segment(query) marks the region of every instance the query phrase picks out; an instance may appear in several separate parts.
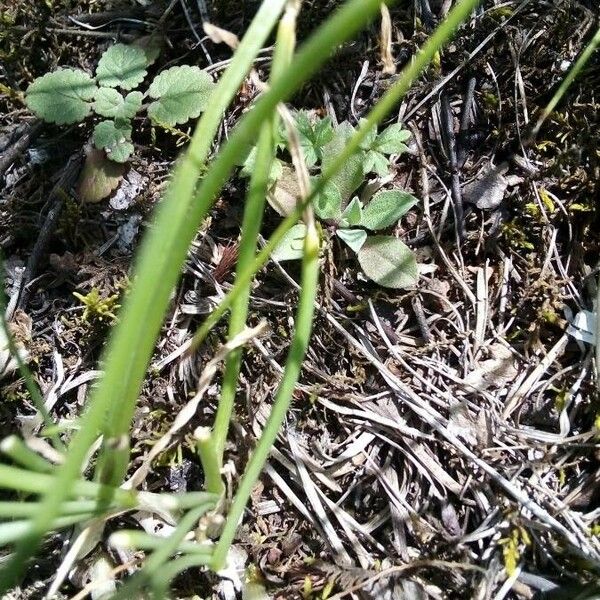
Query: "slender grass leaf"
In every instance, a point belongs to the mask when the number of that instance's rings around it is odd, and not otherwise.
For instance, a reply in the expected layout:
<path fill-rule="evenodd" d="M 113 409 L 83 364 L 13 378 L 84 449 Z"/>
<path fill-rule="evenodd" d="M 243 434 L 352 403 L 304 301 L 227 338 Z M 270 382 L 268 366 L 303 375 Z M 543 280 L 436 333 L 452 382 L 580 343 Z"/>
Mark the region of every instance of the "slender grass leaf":
<path fill-rule="evenodd" d="M 92 106 L 91 101 L 94 97 L 97 88 L 92 78 L 86 73 L 77 69 L 59 69 L 33 81 L 26 90 L 25 101 L 28 108 L 37 116 L 45 121 L 58 124 L 70 124 L 84 120 L 90 113 Z"/>
<path fill-rule="evenodd" d="M 383 287 L 399 289 L 414 286 L 418 279 L 418 272 L 416 260 L 413 252 L 402 242 L 396 238 L 389 236 L 374 236 L 368 237 L 357 256 L 362 269 L 367 277 Z"/>

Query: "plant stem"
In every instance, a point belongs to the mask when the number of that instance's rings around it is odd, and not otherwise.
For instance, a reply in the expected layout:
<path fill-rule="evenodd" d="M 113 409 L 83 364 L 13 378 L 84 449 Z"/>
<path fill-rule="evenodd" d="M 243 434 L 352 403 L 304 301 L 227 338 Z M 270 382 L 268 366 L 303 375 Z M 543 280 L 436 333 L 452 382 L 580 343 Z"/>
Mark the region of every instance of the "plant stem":
<path fill-rule="evenodd" d="M 47 428 L 52 428 L 54 424 L 51 417 L 46 408 L 39 387 L 35 381 L 29 368 L 22 358 L 18 348 L 9 329 L 5 314 L 6 308 L 6 302 L 4 286 L 0 285 L 0 327 L 4 333 L 10 355 L 15 359 L 19 371 L 25 382 L 26 387 L 30 397 L 36 409 L 41 416 L 44 423 Z M 64 451 L 65 447 L 57 433 L 53 434 L 50 438 L 56 450 L 60 452 Z M 0 270 L 3 270 L 4 261 L 0 255 Z"/>
<path fill-rule="evenodd" d="M 105 374 L 93 398 L 111 407 L 104 433 L 107 441 L 127 434 L 135 405 L 163 318 L 168 306 L 171 293 L 178 279 L 187 251 L 201 221 L 207 213 L 212 203 L 212 198 L 199 198 L 193 194 L 199 177 L 204 171 L 211 145 L 225 111 L 282 11 L 286 0 L 266 0 L 261 6 L 234 55 L 230 66 L 217 85 L 208 108 L 200 120 L 189 147 L 176 167 L 171 183 L 158 209 L 154 227 L 143 240 L 136 265 L 136 274 L 138 279 L 124 305 L 120 322 L 111 338 L 106 357 L 107 362 Z M 116 485 L 120 484 L 125 472 L 122 468 L 100 478 Z M 108 458 L 110 450 L 105 448 L 98 472 L 112 467 Z"/>
<path fill-rule="evenodd" d="M 580 55 L 566 76 L 548 104 L 543 110 L 530 136 L 531 139 L 535 139 L 544 122 L 553 111 L 576 78 L 580 72 L 585 66 L 600 43 L 600 26 L 595 34 Z"/>
<path fill-rule="evenodd" d="M 16 463 L 28 470 L 33 472 L 50 473 L 53 469 L 53 465 L 47 461 L 41 456 L 28 447 L 25 442 L 15 435 L 11 435 L 0 442 L 0 451 L 11 459 Z"/>
<path fill-rule="evenodd" d="M 133 550 L 155 551 L 160 549 L 165 542 L 165 538 L 151 535 L 139 530 L 120 530 L 112 534 L 109 540 L 110 545 Z M 182 553 L 212 555 L 213 548 L 213 544 L 200 544 L 196 542 L 183 540 L 174 550 L 173 553 Z"/>
<path fill-rule="evenodd" d="M 198 452 L 205 476 L 204 487 L 208 492 L 213 493 L 220 497 L 223 495 L 225 490 L 220 471 L 221 462 L 217 454 L 217 447 L 214 438 L 209 428 L 205 427 L 200 427 L 195 430 L 194 435 Z"/>
<path fill-rule="evenodd" d="M 149 581 L 153 579 L 170 556 L 175 553 L 189 531 L 193 529 L 201 515 L 206 511 L 206 507 L 202 506 L 190 510 L 189 512 L 185 514 L 178 524 L 174 532 L 168 537 L 163 539 L 162 543 L 152 554 L 147 560 L 143 568 L 130 579 L 112 598 L 112 600 L 128 600 L 134 597 L 136 592 Z M 160 577 L 164 574 L 160 570 Z"/>
<path fill-rule="evenodd" d="M 16 518 L 26 518 L 31 517 L 39 511 L 40 504 L 36 502 L 8 501 L 0 501 L 0 517 L 13 519 Z M 77 500 L 63 503 L 61 516 L 73 516 L 81 514 L 86 514 L 90 516 L 96 514 L 97 504 L 94 500 Z"/>
<path fill-rule="evenodd" d="M 259 441 L 249 461 L 226 519 L 225 526 L 216 547 L 211 565 L 216 572 L 224 566 L 228 552 L 235 535 L 238 524 L 254 485 L 258 479 L 287 413 L 309 343 L 311 333 L 318 286 L 320 240 L 312 214 L 306 223 L 307 230 L 304 242 L 304 253 L 302 266 L 301 289 L 295 323 L 295 331 L 288 356 L 282 380 L 279 387 L 268 419 Z"/>
<path fill-rule="evenodd" d="M 275 137 L 279 124 L 279 117 L 275 109 L 270 119 L 265 120 L 261 128 L 256 151 L 256 158 L 246 200 L 242 223 L 238 259 L 236 267 L 236 281 L 241 273 L 252 265 L 256 251 L 256 243 L 261 227 L 271 168 L 275 154 Z M 233 410 L 243 352 L 243 347 L 233 351 L 227 358 L 223 379 L 223 383 L 213 429 L 213 438 L 220 467 L 222 466 L 224 449 Z M 272 65 L 271 81 L 282 74 L 291 61 L 295 45 L 295 33 L 297 10 L 294 2 L 289 2 L 279 25 Z M 251 279 L 240 290 L 232 304 L 229 325 L 229 340 L 242 331 L 246 324 L 251 288 Z"/>

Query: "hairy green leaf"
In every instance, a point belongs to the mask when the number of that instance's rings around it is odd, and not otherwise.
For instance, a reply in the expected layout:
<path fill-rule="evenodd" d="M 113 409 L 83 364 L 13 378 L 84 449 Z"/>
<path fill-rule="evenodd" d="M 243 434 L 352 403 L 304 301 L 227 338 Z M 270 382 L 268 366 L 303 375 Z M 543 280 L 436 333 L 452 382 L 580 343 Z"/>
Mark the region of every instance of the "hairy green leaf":
<path fill-rule="evenodd" d="M 418 270 L 414 253 L 402 242 L 396 238 L 389 236 L 373 236 L 367 238 L 357 256 L 362 269 L 366 276 L 381 286 L 398 289 L 414 286 L 418 279 Z"/>
<path fill-rule="evenodd" d="M 383 153 L 373 150 L 368 150 L 363 166 L 364 174 L 371 173 L 375 173 L 382 177 L 389 173 L 389 160 Z"/>
<path fill-rule="evenodd" d="M 340 192 L 344 204 L 363 182 L 363 165 L 365 154 L 363 151 L 359 151 L 346 161 L 344 167 L 332 178 L 332 182 L 336 184 Z M 323 158 L 322 163 L 323 171 L 327 170 L 343 150 L 352 136 L 356 132 L 349 122 L 344 122 L 334 129 L 334 135 L 332 139 L 323 149 Z"/>
<path fill-rule="evenodd" d="M 107 120 L 99 123 L 95 126 L 93 134 L 94 145 L 98 148 L 104 149 L 108 158 L 113 161 L 120 163 L 126 162 L 135 149 L 130 141 L 132 131 L 129 121 L 115 121 Z"/>
<path fill-rule="evenodd" d="M 106 117 L 120 119 L 132 119 L 140 109 L 142 104 L 143 94 L 137 91 L 131 92 L 125 97 L 113 88 L 103 87 L 98 89 L 93 107 L 95 112 L 100 115 Z"/>
<path fill-rule="evenodd" d="M 364 244 L 367 239 L 367 234 L 364 230 L 358 229 L 338 229 L 336 232 L 337 236 L 341 239 L 356 253 L 358 253 Z"/>
<path fill-rule="evenodd" d="M 307 111 L 298 111 L 295 116 L 296 124 L 299 136 L 300 145 L 304 155 L 307 166 L 312 167 L 318 162 L 322 160 L 324 146 L 331 141 L 334 135 L 334 130 L 330 118 L 318 119 L 313 122 L 310 117 Z"/>
<path fill-rule="evenodd" d="M 407 192 L 400 190 L 389 190 L 376 193 L 371 200 L 363 210 L 362 219 L 360 224 L 368 229 L 376 231 L 389 227 L 397 223 L 400 218 L 413 206 L 419 201 L 416 198 Z"/>
<path fill-rule="evenodd" d="M 155 101 L 148 107 L 148 113 L 151 118 L 159 122 L 172 126 L 183 123 L 192 118 L 198 117 L 206 108 L 215 85 L 211 78 L 206 72 L 195 66 L 183 66 L 173 67 L 159 74 L 152 83 L 148 93 Z"/>
<path fill-rule="evenodd" d="M 59 69 L 34 80 L 27 89 L 25 100 L 27 107 L 37 116 L 45 121 L 58 124 L 67 124 L 79 122 L 86 118 L 91 110 L 91 102 L 96 92 L 97 88 L 92 78 L 86 73 L 77 69 Z"/>
<path fill-rule="evenodd" d="M 355 226 L 360 224 L 362 220 L 362 206 L 358 198 L 354 197 L 344 210 L 341 217 L 341 223 L 340 223 L 343 227 L 348 226 Z"/>
<path fill-rule="evenodd" d="M 96 74 L 97 80 L 100 86 L 112 87 L 120 87 L 126 90 L 132 89 L 138 86 L 143 80 L 147 74 L 148 58 L 145 51 L 140 47 L 118 43 L 108 48 L 101 57 L 96 70 Z"/>
<path fill-rule="evenodd" d="M 314 209 L 317 216 L 322 220 L 328 220 L 339 221 L 342 214 L 342 197 L 338 186 L 332 180 L 326 184 L 324 188 L 314 200 Z"/>
<path fill-rule="evenodd" d="M 377 137 L 377 127 L 375 126 L 370 128 L 364 139 L 361 142 L 360 146 L 363 150 L 367 151 L 371 149 Z M 366 121 L 365 119 L 360 119 L 360 123 L 361 127 Z"/>
<path fill-rule="evenodd" d="M 392 124 L 383 131 L 376 139 L 370 148 L 376 150 L 384 154 L 400 154 L 406 152 L 408 149 L 404 143 L 410 138 L 411 133 L 403 128 L 401 124 Z"/>
<path fill-rule="evenodd" d="M 284 261 L 301 259 L 303 255 L 303 251 L 304 239 L 306 235 L 306 226 L 302 223 L 294 225 L 284 236 L 274 250 L 272 254 L 272 258 L 280 262 Z"/>

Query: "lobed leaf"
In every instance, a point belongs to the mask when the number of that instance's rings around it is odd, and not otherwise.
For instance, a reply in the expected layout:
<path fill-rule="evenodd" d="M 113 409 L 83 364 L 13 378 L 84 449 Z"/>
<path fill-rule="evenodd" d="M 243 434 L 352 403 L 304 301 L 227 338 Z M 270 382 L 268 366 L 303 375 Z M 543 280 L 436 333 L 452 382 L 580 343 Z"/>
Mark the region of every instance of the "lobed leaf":
<path fill-rule="evenodd" d="M 115 121 L 107 120 L 99 123 L 95 126 L 93 134 L 94 145 L 100 149 L 104 149 L 108 158 L 113 161 L 120 163 L 126 162 L 135 149 L 130 141 L 132 132 L 130 123 L 126 121 Z"/>
<path fill-rule="evenodd" d="M 419 201 L 416 198 L 407 192 L 400 190 L 389 190 L 377 193 L 363 210 L 360 224 L 368 229 L 375 231 L 380 230 L 393 225 Z"/>
<path fill-rule="evenodd" d="M 367 277 L 382 286 L 396 289 L 414 286 L 418 280 L 418 270 L 414 253 L 402 242 L 396 238 L 389 236 L 374 236 L 368 237 L 359 251 L 357 257 L 362 269 Z"/>
<path fill-rule="evenodd" d="M 157 121 L 172 126 L 183 123 L 192 118 L 198 117 L 206 108 L 215 85 L 211 77 L 206 72 L 195 66 L 184 66 L 173 67 L 159 74 L 152 83 L 148 93 L 155 101 L 148 107 L 148 115 Z"/>
<path fill-rule="evenodd" d="M 83 120 L 89 115 L 92 106 L 90 101 L 94 98 L 97 88 L 92 78 L 86 72 L 76 69 L 59 69 L 34 80 L 26 90 L 25 102 L 28 108 L 37 116 L 47 122 L 59 124 L 72 124 Z"/>
<path fill-rule="evenodd" d="M 332 140 L 334 135 L 334 131 L 331 120 L 329 117 L 312 122 L 307 111 L 298 111 L 295 116 L 296 125 L 299 137 L 300 144 L 307 166 L 311 167 L 322 160 L 324 146 Z"/>
<path fill-rule="evenodd" d="M 140 109 L 142 104 L 143 94 L 138 91 L 131 92 L 125 97 L 114 88 L 106 87 L 102 87 L 96 92 L 95 101 L 93 107 L 95 112 L 104 117 L 119 119 L 132 119 Z"/>
<path fill-rule="evenodd" d="M 384 154 L 400 154 L 406 152 L 408 149 L 404 143 L 410 138 L 411 133 L 403 128 L 401 124 L 396 123 L 389 126 L 378 136 L 370 148 L 376 150 Z"/>
<path fill-rule="evenodd" d="M 129 45 L 118 43 L 108 48 L 101 57 L 96 70 L 96 77 L 100 86 L 109 87 L 120 87 L 126 90 L 132 89 L 138 86 L 143 80 L 147 73 L 146 69 L 149 63 L 149 59 L 145 50 L 137 46 Z"/>
<path fill-rule="evenodd" d="M 302 222 L 290 228 L 283 237 L 280 242 L 273 251 L 271 256 L 275 260 L 280 262 L 284 261 L 302 259 L 303 253 L 304 239 L 306 235 L 306 227 Z"/>
<path fill-rule="evenodd" d="M 338 229 L 335 234 L 346 243 L 355 253 L 359 252 L 367 239 L 367 234 L 364 230 L 360 229 Z"/>
<path fill-rule="evenodd" d="M 363 165 L 364 174 L 375 173 L 382 177 L 389 173 L 389 159 L 383 154 L 375 150 L 369 150 L 366 155 Z"/>

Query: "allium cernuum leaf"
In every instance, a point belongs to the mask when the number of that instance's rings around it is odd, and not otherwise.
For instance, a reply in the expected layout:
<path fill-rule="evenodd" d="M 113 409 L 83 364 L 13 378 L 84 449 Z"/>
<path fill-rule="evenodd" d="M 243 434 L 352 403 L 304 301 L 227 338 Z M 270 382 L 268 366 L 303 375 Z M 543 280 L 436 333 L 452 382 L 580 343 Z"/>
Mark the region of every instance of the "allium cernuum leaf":
<path fill-rule="evenodd" d="M 86 73 L 77 69 L 58 69 L 33 81 L 26 91 L 25 102 L 29 109 L 40 118 L 47 122 L 59 124 L 70 124 L 84 120 L 91 111 L 91 101 L 98 90 L 92 78 Z"/>

